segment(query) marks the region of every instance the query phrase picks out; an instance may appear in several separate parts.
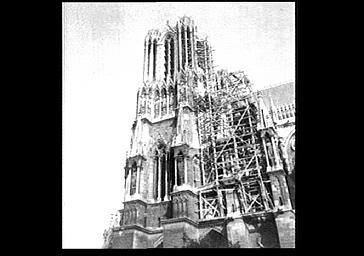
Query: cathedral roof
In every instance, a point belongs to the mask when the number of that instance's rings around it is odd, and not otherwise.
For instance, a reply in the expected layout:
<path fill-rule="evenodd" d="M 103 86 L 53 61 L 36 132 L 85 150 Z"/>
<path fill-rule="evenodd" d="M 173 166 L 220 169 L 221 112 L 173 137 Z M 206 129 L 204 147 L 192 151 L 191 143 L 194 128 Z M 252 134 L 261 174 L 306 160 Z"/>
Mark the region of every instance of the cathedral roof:
<path fill-rule="evenodd" d="M 261 93 L 263 97 L 264 104 L 269 108 L 271 105 L 271 98 L 272 100 L 274 105 L 277 106 L 295 103 L 295 89 L 294 82 L 290 82 L 279 85 L 260 90 Z"/>

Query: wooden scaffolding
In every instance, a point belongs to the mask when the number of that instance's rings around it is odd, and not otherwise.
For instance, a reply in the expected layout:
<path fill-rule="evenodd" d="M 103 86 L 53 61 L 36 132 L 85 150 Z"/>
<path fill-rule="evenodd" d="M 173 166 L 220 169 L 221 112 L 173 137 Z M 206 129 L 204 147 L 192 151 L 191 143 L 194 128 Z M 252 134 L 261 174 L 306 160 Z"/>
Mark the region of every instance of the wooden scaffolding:
<path fill-rule="evenodd" d="M 195 107 L 198 118 L 198 129 L 201 145 L 200 154 L 203 186 L 199 190 L 199 205 L 200 219 L 222 218 L 231 213 L 237 213 L 242 215 L 259 213 L 273 209 L 270 181 L 265 169 L 265 153 L 257 126 L 259 119 L 259 114 L 256 97 L 253 92 L 249 81 L 243 72 L 228 73 L 223 71 L 214 75 L 206 74 L 205 85 L 205 95 L 196 95 L 195 100 Z"/>

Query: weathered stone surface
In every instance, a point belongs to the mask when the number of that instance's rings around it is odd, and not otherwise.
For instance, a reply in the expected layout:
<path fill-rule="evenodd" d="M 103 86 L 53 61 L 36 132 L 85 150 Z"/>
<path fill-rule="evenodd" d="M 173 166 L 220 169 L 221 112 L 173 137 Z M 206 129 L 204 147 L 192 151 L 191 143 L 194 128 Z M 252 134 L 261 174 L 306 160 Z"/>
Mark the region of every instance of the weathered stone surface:
<path fill-rule="evenodd" d="M 291 211 L 287 211 L 283 213 L 278 215 L 275 220 L 276 222 L 279 239 L 281 249 L 282 248 L 295 248 L 295 214 Z"/>
<path fill-rule="evenodd" d="M 246 225 L 242 219 L 236 219 L 232 221 L 230 221 L 227 225 L 227 236 L 230 243 L 234 245 L 238 244 L 240 248 L 247 248 L 251 247 L 250 245 L 249 232 L 246 226 Z"/>

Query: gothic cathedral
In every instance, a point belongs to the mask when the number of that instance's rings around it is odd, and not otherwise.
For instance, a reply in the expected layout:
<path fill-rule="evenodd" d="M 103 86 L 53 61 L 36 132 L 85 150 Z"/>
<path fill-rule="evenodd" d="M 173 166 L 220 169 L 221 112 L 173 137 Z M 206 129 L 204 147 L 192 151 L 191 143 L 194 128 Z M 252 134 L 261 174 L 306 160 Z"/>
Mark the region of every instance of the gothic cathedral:
<path fill-rule="evenodd" d="M 123 209 L 119 210 L 115 223 L 105 234 L 105 248 L 173 248 L 196 247 L 237 247 L 244 248 L 267 247 L 294 247 L 295 220 L 294 199 L 294 182 L 291 178 L 293 169 L 285 145 L 279 135 L 280 128 L 277 113 L 277 107 L 265 100 L 264 92 L 255 92 L 251 90 L 252 84 L 243 71 L 233 73 L 223 70 L 215 72 L 212 57 L 212 50 L 207 38 L 199 35 L 193 20 L 188 17 L 182 17 L 174 27 L 167 25 L 164 31 L 150 30 L 145 37 L 144 54 L 143 83 L 138 90 L 136 116 L 132 129 L 132 136 L 125 166 L 124 196 Z M 293 107 L 286 111 L 293 111 Z"/>

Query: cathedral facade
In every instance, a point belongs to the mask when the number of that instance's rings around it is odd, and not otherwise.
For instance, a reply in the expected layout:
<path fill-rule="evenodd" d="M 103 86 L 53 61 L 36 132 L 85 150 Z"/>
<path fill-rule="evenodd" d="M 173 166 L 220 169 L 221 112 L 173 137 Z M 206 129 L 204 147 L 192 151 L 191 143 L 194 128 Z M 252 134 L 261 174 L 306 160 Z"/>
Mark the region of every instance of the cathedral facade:
<path fill-rule="evenodd" d="M 132 126 L 132 136 L 125 166 L 123 209 L 119 210 L 110 228 L 104 232 L 105 241 L 104 248 L 173 248 L 196 247 L 237 247 L 244 248 L 267 247 L 294 247 L 295 241 L 294 164 L 294 138 L 295 124 L 294 83 L 289 83 L 257 92 L 244 72 L 214 71 L 211 46 L 206 38 L 199 35 L 193 20 L 184 16 L 172 27 L 168 25 L 163 31 L 149 30 L 145 38 L 144 53 L 143 84 L 139 87 L 137 95 L 136 118 Z"/>

